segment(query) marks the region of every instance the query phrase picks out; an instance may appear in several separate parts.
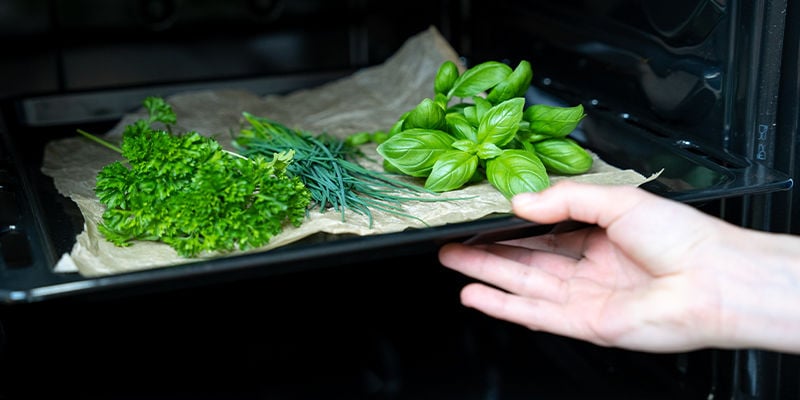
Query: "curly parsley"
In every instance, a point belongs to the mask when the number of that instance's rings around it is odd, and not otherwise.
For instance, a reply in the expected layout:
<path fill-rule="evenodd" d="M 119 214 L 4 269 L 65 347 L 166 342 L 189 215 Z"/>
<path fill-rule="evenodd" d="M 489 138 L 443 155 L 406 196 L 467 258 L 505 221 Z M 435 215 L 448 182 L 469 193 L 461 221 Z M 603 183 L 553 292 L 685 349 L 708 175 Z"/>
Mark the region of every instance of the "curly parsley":
<path fill-rule="evenodd" d="M 119 246 L 127 246 L 136 240 L 160 241 L 173 247 L 182 257 L 193 257 L 205 252 L 243 250 L 264 245 L 288 223 L 298 227 L 303 221 L 312 197 L 300 178 L 288 176 L 285 172 L 293 157 L 293 150 L 272 154 L 272 159 L 262 156 L 252 156 L 248 159 L 226 151 L 215 140 L 192 131 L 174 135 L 168 129 L 177 120 L 171 108 L 162 98 L 150 97 L 143 101 L 150 117 L 126 126 L 119 150 L 127 162 L 115 162 L 106 166 L 98 173 L 95 190 L 97 197 L 106 208 L 99 230 L 107 240 Z M 153 128 L 154 121 L 164 124 L 167 130 Z M 101 141 L 85 132 L 79 131 L 82 135 Z"/>

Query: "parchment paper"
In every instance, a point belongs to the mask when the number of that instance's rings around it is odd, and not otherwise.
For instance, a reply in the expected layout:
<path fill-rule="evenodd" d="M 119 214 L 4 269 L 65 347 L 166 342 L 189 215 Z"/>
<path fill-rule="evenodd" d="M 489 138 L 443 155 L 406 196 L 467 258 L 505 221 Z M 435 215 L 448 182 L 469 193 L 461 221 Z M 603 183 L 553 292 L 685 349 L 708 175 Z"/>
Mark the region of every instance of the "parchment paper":
<path fill-rule="evenodd" d="M 423 98 L 431 97 L 435 74 L 443 61 L 451 60 L 461 65 L 457 54 L 434 27 L 411 38 L 383 64 L 361 70 L 342 79 L 320 86 L 283 95 L 260 96 L 246 91 L 224 90 L 185 92 L 166 98 L 176 112 L 178 123 L 172 130 L 179 132 L 191 130 L 217 138 L 221 145 L 232 150 L 231 141 L 242 125 L 242 112 L 267 117 L 291 127 L 319 133 L 325 132 L 343 137 L 356 132 L 388 130 L 401 114 L 416 106 Z M 84 276 L 91 277 L 180 264 L 199 260 L 180 257 L 169 245 L 142 241 L 128 247 L 118 247 L 105 240 L 96 230 L 104 209 L 94 195 L 95 176 L 108 163 L 120 159 L 119 155 L 80 137 L 52 141 L 45 148 L 42 172 L 52 177 L 59 192 L 75 201 L 84 216 L 85 226 L 70 253 L 63 255 L 55 270 L 63 272 L 77 272 Z M 405 218 L 379 211 L 373 211 L 374 222 L 370 228 L 367 216 L 348 212 L 343 221 L 340 212 L 312 210 L 306 221 L 298 228 L 288 226 L 265 246 L 251 251 L 264 251 L 288 244 L 317 233 L 369 235 L 402 231 L 408 229 L 474 220 L 495 213 L 510 213 L 510 202 L 488 183 L 481 183 L 434 197 L 469 198 L 465 200 L 406 203 L 407 213 L 420 219 Z M 567 179 L 614 185 L 640 185 L 649 179 L 632 170 L 621 170 L 595 157 L 594 167 L 588 173 L 567 178 L 551 175 L 552 182 Z M 147 115 L 143 109 L 125 116 L 103 138 L 118 144 L 125 126 Z M 374 150 L 375 146 L 366 146 L 365 151 L 374 163 L 366 162 L 367 168 L 380 169 L 381 158 Z M 202 257 L 218 257 L 224 254 L 209 254 Z"/>

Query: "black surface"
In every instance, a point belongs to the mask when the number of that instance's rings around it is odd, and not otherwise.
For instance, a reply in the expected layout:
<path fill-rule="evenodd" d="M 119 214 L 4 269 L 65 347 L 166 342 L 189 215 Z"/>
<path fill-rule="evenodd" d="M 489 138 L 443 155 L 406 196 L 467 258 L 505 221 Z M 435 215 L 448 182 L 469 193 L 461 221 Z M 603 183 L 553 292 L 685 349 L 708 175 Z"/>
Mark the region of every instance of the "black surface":
<path fill-rule="evenodd" d="M 0 397 L 11 399 L 58 398 L 91 399 L 468 399 L 593 398 L 706 399 L 711 390 L 713 363 L 730 355 L 708 351 L 685 354 L 654 355 L 604 348 L 541 333 L 489 318 L 459 305 L 457 292 L 469 280 L 440 266 L 429 256 L 394 257 L 393 262 L 355 263 L 335 269 L 322 269 L 195 290 L 177 288 L 167 293 L 108 298 L 70 298 L 0 309 L 0 321 L 4 321 L 6 344 L 0 364 Z M 34 375 L 37 383 L 26 383 Z"/>

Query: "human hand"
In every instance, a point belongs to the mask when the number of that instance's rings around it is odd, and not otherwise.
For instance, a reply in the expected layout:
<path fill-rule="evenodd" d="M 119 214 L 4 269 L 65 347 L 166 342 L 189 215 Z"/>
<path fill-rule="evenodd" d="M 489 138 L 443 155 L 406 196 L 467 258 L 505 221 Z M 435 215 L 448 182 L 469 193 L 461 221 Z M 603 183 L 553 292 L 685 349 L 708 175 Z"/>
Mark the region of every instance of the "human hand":
<path fill-rule="evenodd" d="M 758 346 L 792 350 L 800 349 L 800 317 L 792 300 L 798 300 L 796 280 L 781 280 L 789 274 L 797 279 L 797 238 L 745 230 L 707 215 L 689 206 L 659 197 L 634 187 L 599 186 L 564 181 L 538 194 L 528 193 L 516 196 L 512 201 L 514 211 L 519 217 L 546 224 L 570 219 L 597 225 L 577 231 L 539 236 L 488 245 L 447 244 L 440 251 L 439 258 L 443 265 L 494 286 L 478 283 L 467 285 L 461 293 L 462 303 L 494 317 L 540 330 L 589 341 L 600 345 L 659 352 L 682 351 L 706 347 L 727 347 Z M 760 323 L 772 323 L 789 320 L 786 330 L 771 331 Z M 788 257 L 765 257 L 760 253 L 770 248 Z M 760 297 L 754 295 L 759 287 L 764 291 Z"/>

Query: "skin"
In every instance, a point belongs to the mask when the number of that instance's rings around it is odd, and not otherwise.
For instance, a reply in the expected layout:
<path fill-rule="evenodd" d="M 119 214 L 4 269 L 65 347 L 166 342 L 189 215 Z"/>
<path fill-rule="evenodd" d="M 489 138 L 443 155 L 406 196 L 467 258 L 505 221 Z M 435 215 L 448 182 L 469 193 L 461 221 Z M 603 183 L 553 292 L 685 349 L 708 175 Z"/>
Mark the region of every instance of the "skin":
<path fill-rule="evenodd" d="M 608 346 L 651 352 L 676 352 L 707 348 L 759 348 L 794 353 L 800 352 L 800 237 L 744 229 L 703 213 L 690 206 L 662 198 L 635 187 L 594 185 L 571 182 L 561 182 L 539 193 L 520 194 L 512 199 L 513 212 L 518 216 L 539 223 L 548 224 L 571 219 L 594 225 L 578 231 L 545 235 L 486 245 L 447 244 L 440 249 L 439 258 L 443 265 L 479 281 L 462 288 L 461 299 L 463 304 L 496 318 L 519 324 L 538 331 L 545 331 Z"/>

